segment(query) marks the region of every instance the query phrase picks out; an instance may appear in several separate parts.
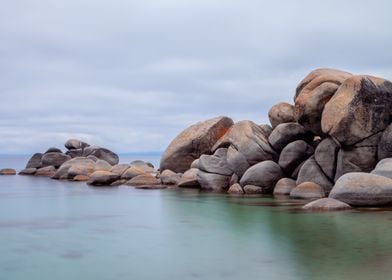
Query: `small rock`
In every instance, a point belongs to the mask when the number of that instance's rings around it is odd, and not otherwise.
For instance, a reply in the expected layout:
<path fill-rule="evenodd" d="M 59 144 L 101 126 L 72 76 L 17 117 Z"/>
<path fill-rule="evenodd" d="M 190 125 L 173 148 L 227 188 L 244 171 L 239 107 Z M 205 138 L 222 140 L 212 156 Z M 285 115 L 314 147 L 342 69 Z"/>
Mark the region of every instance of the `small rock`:
<path fill-rule="evenodd" d="M 277 151 L 280 151 L 288 144 L 297 140 L 303 140 L 306 142 L 310 142 L 313 138 L 312 134 L 307 131 L 303 126 L 297 123 L 282 123 L 275 128 L 269 136 L 268 140 L 271 146 Z"/>
<path fill-rule="evenodd" d="M 281 102 L 271 107 L 268 113 L 268 116 L 273 129 L 274 128 L 278 125 L 282 123 L 284 123 L 295 122 L 294 115 L 294 106 L 290 104 L 285 102 Z"/>
<path fill-rule="evenodd" d="M 319 185 L 315 183 L 311 182 L 306 182 L 302 183 L 296 187 L 291 191 L 290 196 L 291 198 L 306 199 L 322 198 L 325 197 L 325 193 L 323 188 Z"/>
<path fill-rule="evenodd" d="M 118 164 L 113 166 L 112 166 L 110 170 L 110 172 L 111 172 L 120 176 L 122 176 L 125 171 L 130 168 L 130 165 L 128 164 Z"/>
<path fill-rule="evenodd" d="M 136 166 L 132 166 L 126 170 L 121 176 L 121 179 L 124 179 L 129 180 L 139 175 L 142 175 L 147 173 L 142 169 L 141 169 Z"/>
<path fill-rule="evenodd" d="M 161 185 L 160 180 L 156 178 L 149 174 L 142 174 L 134 177 L 126 183 L 127 185 L 132 186 L 146 186 Z"/>
<path fill-rule="evenodd" d="M 56 170 L 57 169 L 53 166 L 47 166 L 45 167 L 39 168 L 34 175 L 36 176 L 51 177 L 55 174 Z"/>
<path fill-rule="evenodd" d="M 227 192 L 227 193 L 232 194 L 244 194 L 244 190 L 242 188 L 240 184 L 236 183 L 232 185 L 231 185 L 228 191 Z"/>
<path fill-rule="evenodd" d="M 283 149 L 280 155 L 279 160 L 279 164 L 286 174 L 290 174 L 304 161 L 313 155 L 314 151 L 313 147 L 304 141 L 302 140 L 297 140 L 290 143 L 285 147 Z"/>
<path fill-rule="evenodd" d="M 159 189 L 164 189 L 168 187 L 164 185 L 141 185 L 139 186 L 135 186 L 136 189 L 144 189 L 148 190 Z"/>
<path fill-rule="evenodd" d="M 110 184 L 110 186 L 116 186 L 125 185 L 128 181 L 129 180 L 121 179 L 119 180 L 118 180 Z"/>
<path fill-rule="evenodd" d="M 160 179 L 162 184 L 165 185 L 177 185 L 180 180 L 182 175 L 180 174 L 178 174 L 170 170 L 166 169 L 160 175 Z"/>
<path fill-rule="evenodd" d="M 250 185 L 246 185 L 243 189 L 246 194 L 263 194 L 264 192 L 263 188 L 258 186 Z"/>
<path fill-rule="evenodd" d="M 310 202 L 302 207 L 304 210 L 323 211 L 330 211 L 347 210 L 351 209 L 351 206 L 341 201 L 331 198 L 322 198 L 314 201 Z"/>
<path fill-rule="evenodd" d="M 7 168 L 3 169 L 0 169 L 0 175 L 16 175 L 16 173 L 15 169 Z"/>
<path fill-rule="evenodd" d="M 62 152 L 59 148 L 53 147 L 49 148 L 44 154 L 51 153 L 51 152 L 58 153 L 62 153 Z"/>
<path fill-rule="evenodd" d="M 199 171 L 199 169 L 194 168 L 190 168 L 192 169 L 187 170 L 181 177 L 180 181 L 178 183 L 178 187 L 189 188 L 200 188 L 200 185 L 198 181 L 197 174 Z"/>
<path fill-rule="evenodd" d="M 276 185 L 273 192 L 274 195 L 290 195 L 291 191 L 296 187 L 296 181 L 290 178 L 283 178 L 279 180 Z"/>
<path fill-rule="evenodd" d="M 297 186 L 304 182 L 313 182 L 323 187 L 325 192 L 328 193 L 332 188 L 333 184 L 325 175 L 322 171 L 320 167 L 315 160 L 313 156 L 307 160 L 305 162 L 302 166 L 299 172 L 296 182 Z"/>
<path fill-rule="evenodd" d="M 371 173 L 374 174 L 386 177 L 392 179 L 392 158 L 384 158 L 384 159 L 378 162 L 375 168 Z"/>
<path fill-rule="evenodd" d="M 88 181 L 87 182 L 88 185 L 99 186 L 110 186 L 111 184 L 119 179 L 119 176 L 116 174 L 112 173 L 108 171 L 96 171 L 92 173 Z"/>

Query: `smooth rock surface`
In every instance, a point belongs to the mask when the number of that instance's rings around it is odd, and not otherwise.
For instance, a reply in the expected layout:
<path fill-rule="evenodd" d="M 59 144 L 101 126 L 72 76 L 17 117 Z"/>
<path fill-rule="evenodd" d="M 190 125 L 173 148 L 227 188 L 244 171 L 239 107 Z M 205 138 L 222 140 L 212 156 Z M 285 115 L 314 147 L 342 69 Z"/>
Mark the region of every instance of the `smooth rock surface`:
<path fill-rule="evenodd" d="M 281 151 L 285 146 L 294 141 L 299 140 L 303 140 L 307 142 L 312 141 L 313 137 L 303 126 L 297 123 L 284 123 L 279 125 L 273 130 L 268 139 L 271 146 L 277 151 Z"/>
<path fill-rule="evenodd" d="M 284 123 L 295 122 L 294 115 L 294 106 L 288 103 L 284 102 L 281 102 L 271 107 L 268 113 L 268 116 L 273 129 L 274 128 L 278 125 L 282 123 Z"/>
<path fill-rule="evenodd" d="M 50 152 L 48 153 L 43 155 L 41 161 L 41 166 L 44 167 L 49 166 L 53 166 L 57 168 L 59 167 L 65 162 L 71 159 L 71 157 L 67 155 L 61 153 L 55 152 Z"/>
<path fill-rule="evenodd" d="M 121 179 L 131 180 L 133 178 L 139 175 L 147 174 L 144 169 L 142 169 L 136 166 L 132 166 L 125 171 L 123 173 L 121 176 Z"/>
<path fill-rule="evenodd" d="M 89 144 L 77 139 L 68 139 L 64 145 L 68 150 L 83 149 L 91 145 L 89 145 Z"/>
<path fill-rule="evenodd" d="M 273 191 L 273 194 L 276 195 L 290 195 L 291 191 L 296 187 L 296 181 L 290 178 L 282 178 L 277 182 Z"/>
<path fill-rule="evenodd" d="M 392 204 L 392 179 L 382 176 L 374 174 L 353 172 L 355 173 L 347 173 L 338 179 L 329 196 L 330 197 L 344 202 L 352 206 L 382 206 Z"/>
<path fill-rule="evenodd" d="M 296 181 L 297 185 L 299 185 L 304 182 L 313 182 L 323 187 L 324 191 L 327 193 L 332 189 L 333 183 L 326 176 L 322 171 L 320 167 L 315 160 L 314 157 L 311 157 L 303 164 L 300 170 Z"/>
<path fill-rule="evenodd" d="M 375 168 L 370 172 L 373 174 L 374 174 L 386 177 L 392 179 L 392 158 L 385 158 L 378 162 Z"/>
<path fill-rule="evenodd" d="M 213 173 L 228 176 L 232 176 L 233 172 L 228 164 L 226 159 L 226 155 L 222 156 L 212 155 L 202 155 L 199 159 L 199 169 L 208 173 Z M 227 148 L 226 150 L 225 148 L 226 152 L 227 154 Z"/>
<path fill-rule="evenodd" d="M 352 207 L 346 203 L 343 202 L 329 197 L 327 198 L 323 198 L 310 202 L 302 207 L 304 210 L 321 211 L 332 211 L 347 210 L 352 209 Z"/>
<path fill-rule="evenodd" d="M 240 179 L 246 171 L 248 168 L 249 170 L 250 165 L 245 156 L 237 150 L 234 146 L 230 145 L 227 152 L 227 160 L 226 158 L 229 167 Z"/>
<path fill-rule="evenodd" d="M 315 159 L 317 163 L 323 172 L 328 178 L 329 180 L 334 181 L 336 170 L 338 154 L 340 148 L 338 144 L 331 138 L 329 137 L 322 140 L 321 142 L 317 147 L 315 151 Z"/>
<path fill-rule="evenodd" d="M 229 186 L 231 176 L 209 173 L 200 170 L 197 174 L 197 179 L 199 183 L 202 190 L 215 191 L 227 191 L 230 185 Z"/>
<path fill-rule="evenodd" d="M 263 188 L 263 193 L 272 193 L 273 189 L 276 184 L 278 180 L 284 177 L 284 175 L 279 165 L 272 161 L 263 161 L 251 167 L 247 170 L 243 176 L 240 181 L 241 186 L 252 185 L 258 186 Z"/>
<path fill-rule="evenodd" d="M 91 174 L 89 179 L 87 182 L 88 185 L 99 186 L 110 186 L 111 184 L 119 179 L 119 176 L 116 174 L 112 173 L 109 171 L 96 171 Z"/>
<path fill-rule="evenodd" d="M 34 175 L 36 173 L 37 169 L 38 168 L 26 168 L 22 170 L 17 174 L 20 175 Z"/>
<path fill-rule="evenodd" d="M 279 158 L 279 162 L 278 162 L 280 166 L 286 174 L 290 174 L 303 162 L 313 155 L 314 151 L 313 147 L 304 141 L 302 140 L 297 140 L 290 143 L 282 150 Z"/>
<path fill-rule="evenodd" d="M 122 175 L 126 170 L 130 168 L 130 165 L 128 164 L 119 164 L 112 166 L 110 170 L 110 172 L 111 172 L 120 176 L 122 176 Z"/>
<path fill-rule="evenodd" d="M 16 175 L 16 170 L 11 168 L 2 168 L 4 169 L 0 169 L 0 175 Z"/>
<path fill-rule="evenodd" d="M 182 174 L 178 174 L 170 170 L 166 169 L 160 175 L 160 179 L 162 184 L 165 185 L 177 185 L 179 182 L 181 178 Z"/>
<path fill-rule="evenodd" d="M 132 186 L 148 186 L 161 185 L 161 184 L 160 180 L 149 174 L 142 174 L 134 177 L 126 183 L 127 185 Z"/>
<path fill-rule="evenodd" d="M 95 171 L 110 171 L 112 169 L 112 165 L 110 165 L 107 161 L 101 160 L 100 159 L 95 162 L 95 168 L 94 166 Z"/>
<path fill-rule="evenodd" d="M 188 170 L 181 176 L 181 178 L 178 183 L 178 187 L 191 188 L 200 188 L 200 185 L 198 181 L 197 175 L 200 169 L 192 168 Z"/>
<path fill-rule="evenodd" d="M 243 189 L 246 194 L 261 194 L 265 193 L 264 189 L 262 187 L 253 185 L 245 185 Z"/>
<path fill-rule="evenodd" d="M 325 197 L 325 193 L 323 187 L 313 182 L 303 182 L 292 190 L 290 194 L 291 199 L 292 198 L 303 199 L 308 199 L 321 198 Z"/>
<path fill-rule="evenodd" d="M 88 158 L 82 157 L 76 157 L 62 164 L 56 172 L 52 177 L 52 179 L 73 179 L 75 176 L 80 175 L 84 175 L 88 176 L 92 174 L 94 172 L 95 162 L 92 160 Z"/>
<path fill-rule="evenodd" d="M 41 162 L 41 161 L 43 154 L 41 153 L 35 153 L 29 160 L 27 164 L 26 163 L 26 168 L 38 168 L 42 167 Z"/>
<path fill-rule="evenodd" d="M 231 185 L 228 191 L 226 192 L 229 194 L 236 194 L 236 195 L 240 194 L 244 194 L 244 190 L 242 188 L 240 184 L 236 183 L 232 185 Z"/>
<path fill-rule="evenodd" d="M 160 166 L 160 170 L 168 169 L 174 171 L 172 172 L 181 173 L 189 169 L 192 162 L 203 154 L 209 154 L 212 148 L 219 138 L 221 138 L 233 124 L 233 122 L 230 118 L 221 116 L 201 122 L 200 122 L 189 127 L 180 133 L 169 145 L 166 149 L 161 159 Z"/>
<path fill-rule="evenodd" d="M 55 173 L 56 172 L 56 168 L 53 166 L 48 166 L 37 169 L 37 170 L 34 175 L 37 176 L 48 177 L 52 177 Z"/>

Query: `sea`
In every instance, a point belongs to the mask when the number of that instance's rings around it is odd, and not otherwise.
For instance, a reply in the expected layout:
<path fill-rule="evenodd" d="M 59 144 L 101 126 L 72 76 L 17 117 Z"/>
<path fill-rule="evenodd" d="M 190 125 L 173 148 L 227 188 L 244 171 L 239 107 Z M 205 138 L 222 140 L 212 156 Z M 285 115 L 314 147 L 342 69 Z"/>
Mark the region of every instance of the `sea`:
<path fill-rule="evenodd" d="M 127 186 L 113 187 L 91 187 L 84 183 L 59 181 L 44 178 L 17 176 L 0 176 L 0 280 L 117 280 L 121 279 L 138 280 L 182 280 L 193 279 L 218 280 L 277 279 L 281 280 L 354 279 L 379 280 L 392 279 L 392 209 L 375 208 L 323 213 L 301 211 L 302 201 L 280 198 L 252 196 L 241 197 L 186 189 L 142 190 Z M 30 156 L 18 155 L 0 156 L 0 168 L 10 167 L 21 171 Z M 159 155 L 126 155 L 119 158 L 124 163 L 140 158 L 158 165 Z"/>

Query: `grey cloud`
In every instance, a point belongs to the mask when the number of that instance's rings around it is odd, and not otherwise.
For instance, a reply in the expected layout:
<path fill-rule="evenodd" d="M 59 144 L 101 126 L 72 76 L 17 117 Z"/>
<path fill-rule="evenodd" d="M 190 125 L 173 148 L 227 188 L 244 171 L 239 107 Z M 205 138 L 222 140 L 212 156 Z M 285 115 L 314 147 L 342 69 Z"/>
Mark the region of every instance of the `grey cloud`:
<path fill-rule="evenodd" d="M 392 4 L 388 1 L 305 1 L 209 1 L 205 0 L 125 1 L 84 1 L 14 0 L 2 5 L 0 14 L 0 153 L 37 151 L 53 145 L 61 146 L 68 137 L 79 137 L 89 142 L 110 147 L 119 152 L 163 150 L 170 140 L 185 127 L 197 121 L 218 115 L 229 115 L 236 120 L 251 119 L 258 123 L 268 123 L 267 112 L 270 106 L 279 101 L 291 102 L 296 85 L 312 69 L 320 67 L 334 67 L 357 73 L 366 73 L 392 78 L 392 31 L 389 27 Z"/>

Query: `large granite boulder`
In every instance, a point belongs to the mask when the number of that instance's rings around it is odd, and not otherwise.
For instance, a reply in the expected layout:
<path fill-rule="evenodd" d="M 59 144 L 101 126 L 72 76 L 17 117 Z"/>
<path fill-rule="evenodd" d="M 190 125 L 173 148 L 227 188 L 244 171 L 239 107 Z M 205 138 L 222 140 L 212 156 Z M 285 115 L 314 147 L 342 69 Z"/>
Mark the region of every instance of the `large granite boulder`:
<path fill-rule="evenodd" d="M 209 173 L 199 170 L 197 174 L 197 179 L 199 183 L 202 190 L 215 191 L 226 191 L 229 189 L 230 185 L 229 186 L 231 176 L 222 175 L 213 173 Z"/>
<path fill-rule="evenodd" d="M 197 175 L 199 171 L 200 170 L 196 168 L 192 168 L 188 170 L 181 176 L 181 178 L 178 183 L 178 187 L 189 188 L 200 188 L 200 183 L 199 183 Z"/>
<path fill-rule="evenodd" d="M 65 162 L 71 159 L 71 157 L 62 153 L 56 152 L 51 152 L 44 154 L 41 159 L 41 166 L 44 167 L 49 166 L 53 166 L 57 168 L 59 167 Z"/>
<path fill-rule="evenodd" d="M 89 144 L 77 139 L 68 139 L 64 145 L 68 150 L 84 149 L 85 148 L 91 145 L 89 145 Z"/>
<path fill-rule="evenodd" d="M 344 82 L 325 106 L 322 116 L 322 128 L 323 132 L 338 140 L 339 143 L 344 146 L 349 146 L 354 144 L 387 128 L 391 121 L 392 97 L 392 83 L 384 79 L 370 76 L 352 76 L 344 81 Z"/>
<path fill-rule="evenodd" d="M 258 186 L 263 188 L 263 193 L 272 193 L 273 189 L 276 184 L 278 180 L 284 177 L 284 175 L 279 165 L 272 161 L 263 161 L 251 167 L 247 170 L 243 176 L 240 181 L 241 186 L 252 185 Z"/>
<path fill-rule="evenodd" d="M 301 139 L 296 141 L 292 142 L 285 147 L 282 151 L 279 158 L 279 164 L 286 174 L 292 174 L 296 167 L 313 155 L 314 151 L 313 147 Z"/>
<path fill-rule="evenodd" d="M 389 158 L 392 157 L 392 124 L 391 124 L 384 130 L 378 144 L 378 151 L 377 149 L 378 160 L 381 160 L 385 158 Z"/>
<path fill-rule="evenodd" d="M 355 173 L 347 173 L 338 179 L 329 195 L 329 197 L 342 201 L 352 206 L 380 206 L 392 204 L 392 179 L 382 176 L 374 174 L 353 172 Z"/>
<path fill-rule="evenodd" d="M 323 110 L 325 105 L 332 97 L 343 82 L 352 75 L 349 73 L 334 69 L 322 68 L 324 69 L 317 69 L 313 71 L 304 78 L 297 87 L 295 98 L 295 108 L 294 115 L 296 121 L 303 125 L 306 129 L 310 130 L 317 135 L 321 135 L 321 119 Z"/>
<path fill-rule="evenodd" d="M 201 122 L 200 122 L 189 127 L 180 133 L 169 145 L 166 149 L 161 159 L 160 166 L 160 170 L 169 169 L 177 173 L 182 173 L 189 169 L 192 162 L 203 154 L 209 154 L 212 148 L 219 138 L 221 138 L 233 124 L 233 122 L 230 118 L 221 116 Z"/>
<path fill-rule="evenodd" d="M 313 139 L 313 135 L 308 131 L 301 125 L 297 123 L 282 123 L 275 128 L 269 136 L 268 140 L 271 146 L 277 151 L 281 151 L 285 146 L 294 141 L 299 140 L 303 140 L 309 143 Z"/>
<path fill-rule="evenodd" d="M 290 196 L 291 198 L 304 199 L 310 199 L 321 198 L 325 197 L 325 193 L 323 187 L 313 182 L 303 182 L 296 187 L 290 192 Z"/>
<path fill-rule="evenodd" d="M 302 209 L 306 210 L 317 211 L 332 211 L 347 210 L 351 209 L 351 206 L 341 201 L 329 197 L 327 198 L 321 198 L 314 201 L 310 202 L 302 207 Z"/>
<path fill-rule="evenodd" d="M 119 163 L 119 157 L 117 154 L 106 148 L 99 147 L 95 146 L 87 146 L 83 151 L 83 155 L 84 157 L 91 156 L 95 156 L 96 158 L 104 160 L 113 166 Z"/>
<path fill-rule="evenodd" d="M 95 171 L 110 171 L 112 167 L 112 165 L 111 165 L 106 161 L 98 159 L 95 163 Z"/>
<path fill-rule="evenodd" d="M 217 152 L 213 155 L 202 155 L 199 159 L 198 167 L 201 170 L 208 173 L 213 173 L 228 176 L 232 176 L 233 172 L 227 162 L 227 149 L 225 148 L 221 148 L 217 150 Z M 218 153 L 221 152 L 221 154 Z"/>
<path fill-rule="evenodd" d="M 119 176 L 116 174 L 112 173 L 109 171 L 96 171 L 91 174 L 89 179 L 87 182 L 87 184 L 95 186 L 110 186 L 111 184 L 119 179 Z"/>
<path fill-rule="evenodd" d="M 370 172 L 373 174 L 374 174 L 386 177 L 392 179 L 392 158 L 385 158 L 378 162 L 375 168 Z"/>
<path fill-rule="evenodd" d="M 274 128 L 278 125 L 282 123 L 284 123 L 295 122 L 294 115 L 294 106 L 290 104 L 285 102 L 281 102 L 271 107 L 268 113 L 268 116 L 273 129 Z"/>
<path fill-rule="evenodd" d="M 315 159 L 317 163 L 320 167 L 323 172 L 328 178 L 330 181 L 334 181 L 336 170 L 338 153 L 340 148 L 338 143 L 337 143 L 331 138 L 329 137 L 322 140 L 317 146 L 315 153 Z"/>
<path fill-rule="evenodd" d="M 214 151 L 219 148 L 224 147 L 228 147 L 232 146 L 234 148 L 245 157 L 249 165 L 253 165 L 261 161 L 267 160 L 271 160 L 277 157 L 276 153 L 273 149 L 268 142 L 269 131 L 251 121 L 246 120 L 238 122 L 232 126 L 224 136 L 216 143 L 212 149 Z M 229 155 L 228 158 L 228 162 L 231 167 L 235 164 L 229 161 Z"/>
<path fill-rule="evenodd" d="M 92 160 L 88 158 L 84 157 L 77 157 L 67 161 L 61 165 L 52 177 L 52 179 L 72 179 L 76 176 L 79 175 L 83 175 L 87 176 L 91 175 L 94 171 L 95 167 L 95 162 Z"/>
<path fill-rule="evenodd" d="M 327 194 L 332 188 L 333 184 L 323 172 L 320 167 L 315 160 L 313 156 L 312 157 L 305 161 L 300 170 L 296 181 L 297 185 L 299 185 L 304 182 L 313 182 L 323 187 L 324 190 Z"/>
<path fill-rule="evenodd" d="M 38 168 L 42 167 L 41 162 L 41 161 L 43 154 L 41 153 L 35 153 L 29 160 L 27 164 L 26 163 L 26 168 Z"/>

